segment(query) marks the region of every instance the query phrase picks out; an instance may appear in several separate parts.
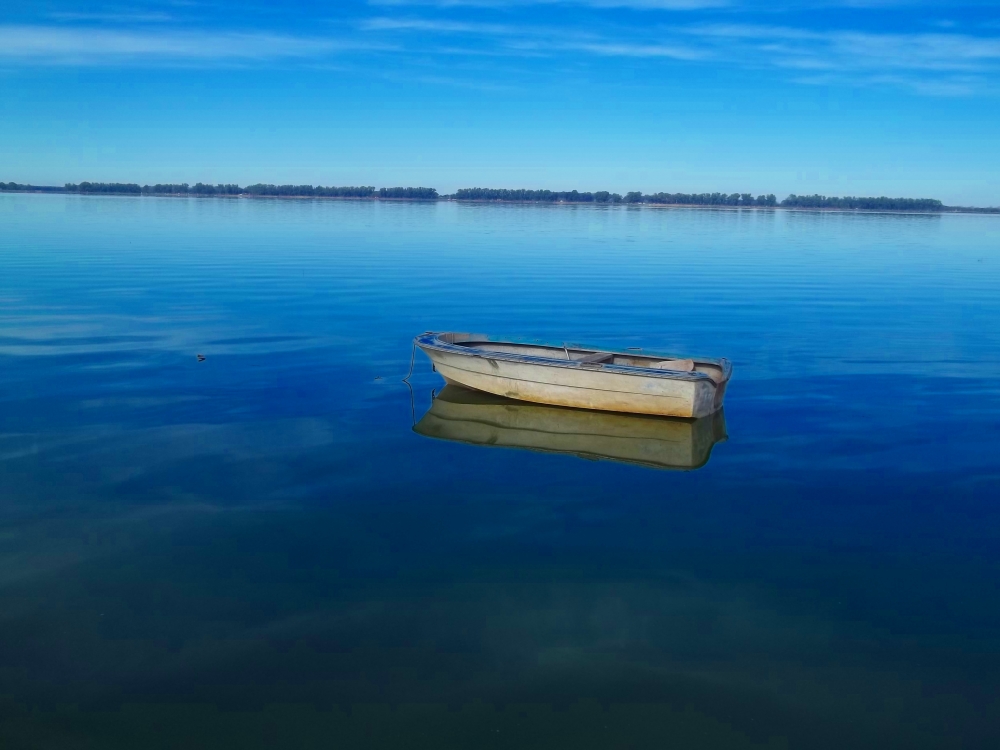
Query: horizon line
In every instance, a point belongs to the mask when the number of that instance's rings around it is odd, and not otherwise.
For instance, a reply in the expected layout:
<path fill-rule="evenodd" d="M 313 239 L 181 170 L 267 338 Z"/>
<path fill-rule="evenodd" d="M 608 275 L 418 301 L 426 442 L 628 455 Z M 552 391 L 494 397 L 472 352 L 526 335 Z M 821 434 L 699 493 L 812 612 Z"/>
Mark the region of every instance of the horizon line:
<path fill-rule="evenodd" d="M 439 194 L 435 188 L 415 187 L 332 186 L 259 183 L 242 186 L 235 183 L 159 183 L 153 184 L 88 182 L 41 185 L 0 181 L 0 192 L 28 192 L 99 195 L 137 195 L 203 197 L 270 197 L 413 200 L 448 200 L 507 203 L 595 203 L 601 205 L 667 205 L 730 208 L 771 208 L 920 211 L 933 212 L 964 210 L 972 212 L 1000 213 L 1000 207 L 982 206 L 949 206 L 937 199 L 878 196 L 838 196 L 790 194 L 779 202 L 773 193 L 755 197 L 749 193 L 704 192 L 700 193 L 644 193 L 634 190 L 623 195 L 607 191 L 555 191 L 546 189 L 504 188 L 458 188 L 453 194 Z M 848 203 L 874 203 L 879 202 L 902 204 L 867 207 Z"/>

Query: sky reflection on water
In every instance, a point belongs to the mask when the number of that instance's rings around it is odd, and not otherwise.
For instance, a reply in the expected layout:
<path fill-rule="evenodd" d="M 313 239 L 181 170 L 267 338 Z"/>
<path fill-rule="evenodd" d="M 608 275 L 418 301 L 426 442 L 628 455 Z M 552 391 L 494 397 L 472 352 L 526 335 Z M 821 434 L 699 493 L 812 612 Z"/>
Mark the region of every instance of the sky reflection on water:
<path fill-rule="evenodd" d="M 998 556 L 1000 309 L 1000 222 L 988 217 L 930 217 L 539 207 L 6 196 L 0 196 L 0 740 L 10 747 L 330 747 L 661 747 L 667 744 L 725 747 L 984 747 L 1000 739 L 1000 613 Z M 414 432 L 405 375 L 412 335 L 428 329 L 474 329 L 727 356 L 735 362 L 725 417 L 729 437 L 696 472 L 663 472 L 629 464 L 428 439 Z M 418 421 L 442 383 L 419 358 L 414 380 Z"/>

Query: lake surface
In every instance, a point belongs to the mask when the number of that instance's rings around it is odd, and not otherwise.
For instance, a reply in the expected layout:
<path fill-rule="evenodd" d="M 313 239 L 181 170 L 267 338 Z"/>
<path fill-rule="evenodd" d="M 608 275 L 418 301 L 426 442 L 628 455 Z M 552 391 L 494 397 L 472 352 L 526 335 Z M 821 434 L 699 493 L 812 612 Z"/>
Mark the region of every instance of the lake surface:
<path fill-rule="evenodd" d="M 0 744 L 5 748 L 976 748 L 1000 746 L 1000 221 L 990 216 L 919 216 L 549 206 L 51 196 L 0 194 Z M 735 365 L 720 439 L 700 467 L 685 471 L 424 436 L 414 430 L 443 384 L 418 351 L 410 391 L 404 383 L 414 335 L 426 330 L 465 330 L 729 357 Z"/>

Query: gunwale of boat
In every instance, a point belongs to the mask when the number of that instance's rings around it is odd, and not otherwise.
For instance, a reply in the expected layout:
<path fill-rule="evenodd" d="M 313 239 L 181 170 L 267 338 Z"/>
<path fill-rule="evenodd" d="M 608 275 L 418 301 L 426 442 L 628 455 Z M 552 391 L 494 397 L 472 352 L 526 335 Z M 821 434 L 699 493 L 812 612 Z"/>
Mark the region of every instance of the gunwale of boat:
<path fill-rule="evenodd" d="M 732 364 L 726 358 L 685 357 L 657 352 L 606 349 L 575 344 L 556 345 L 544 343 L 511 341 L 474 333 L 443 333 L 427 332 L 416 337 L 415 344 L 421 348 L 473 357 L 551 367 L 602 371 L 621 375 L 676 380 L 704 382 L 718 388 L 726 384 L 731 377 Z M 619 359 L 658 362 L 687 359 L 692 361 L 695 367 L 701 366 L 719 371 L 717 377 L 696 369 L 690 372 L 615 362 Z M 601 354 L 611 356 L 612 362 L 590 362 L 572 358 L 571 354 L 588 355 Z M 488 348 L 490 345 L 539 350 L 537 355 Z M 561 359 L 555 356 L 543 356 L 541 352 L 554 354 L 563 353 L 568 357 Z"/>

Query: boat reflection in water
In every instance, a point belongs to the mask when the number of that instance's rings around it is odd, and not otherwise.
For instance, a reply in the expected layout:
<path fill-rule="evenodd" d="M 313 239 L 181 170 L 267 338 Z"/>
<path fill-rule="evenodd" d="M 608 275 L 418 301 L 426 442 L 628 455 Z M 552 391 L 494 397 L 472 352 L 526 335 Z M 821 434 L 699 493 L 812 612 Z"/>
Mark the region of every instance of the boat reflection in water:
<path fill-rule="evenodd" d="M 490 445 L 572 455 L 591 460 L 608 460 L 635 464 L 658 469 L 693 470 L 706 464 L 715 444 L 727 438 L 723 410 L 699 419 L 686 419 L 612 413 L 551 406 L 509 399 L 448 384 L 437 397 L 428 411 L 414 427 L 414 431 L 424 436 L 477 445 Z"/>

